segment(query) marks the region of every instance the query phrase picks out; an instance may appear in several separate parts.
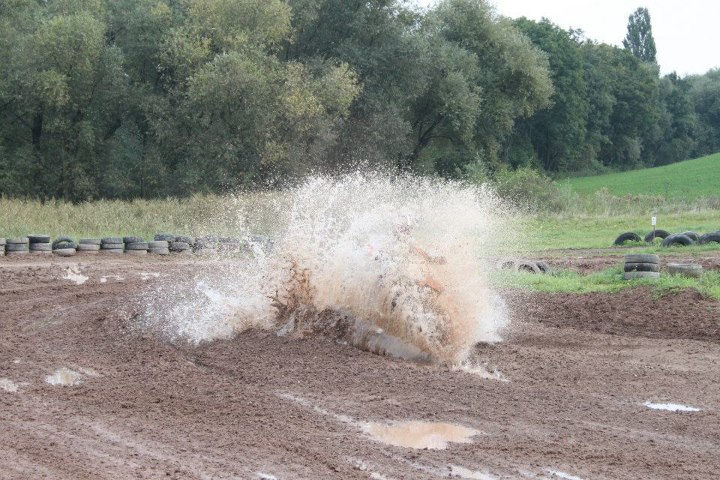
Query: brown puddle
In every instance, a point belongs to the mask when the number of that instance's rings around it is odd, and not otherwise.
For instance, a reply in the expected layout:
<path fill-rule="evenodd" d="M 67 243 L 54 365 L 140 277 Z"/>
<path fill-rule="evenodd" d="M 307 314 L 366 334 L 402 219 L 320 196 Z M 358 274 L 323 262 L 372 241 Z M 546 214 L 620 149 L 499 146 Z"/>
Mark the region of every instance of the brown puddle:
<path fill-rule="evenodd" d="M 446 449 L 449 443 L 472 443 L 471 437 L 481 433 L 474 429 L 455 424 L 412 421 L 391 424 L 369 423 L 364 429 L 377 440 L 383 443 L 396 446 L 419 449 Z"/>

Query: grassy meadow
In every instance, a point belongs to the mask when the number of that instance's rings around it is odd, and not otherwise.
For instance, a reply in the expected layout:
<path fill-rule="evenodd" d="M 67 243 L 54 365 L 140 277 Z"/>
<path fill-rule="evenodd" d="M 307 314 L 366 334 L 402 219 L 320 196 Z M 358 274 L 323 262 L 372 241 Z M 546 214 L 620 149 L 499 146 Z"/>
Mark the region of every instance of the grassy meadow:
<path fill-rule="evenodd" d="M 667 199 L 690 200 L 711 197 L 720 197 L 720 153 L 664 166 L 596 176 L 573 178 L 560 182 L 569 185 L 574 192 L 589 195 L 605 187 L 613 195 L 617 196 L 630 195 L 638 195 L 661 196 Z"/>

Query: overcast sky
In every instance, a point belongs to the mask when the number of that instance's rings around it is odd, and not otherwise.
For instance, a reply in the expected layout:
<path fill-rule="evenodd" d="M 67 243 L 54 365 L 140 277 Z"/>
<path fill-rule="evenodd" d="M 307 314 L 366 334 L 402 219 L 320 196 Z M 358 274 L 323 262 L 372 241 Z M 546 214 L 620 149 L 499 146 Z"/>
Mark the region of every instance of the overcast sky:
<path fill-rule="evenodd" d="M 675 71 L 681 75 L 703 73 L 712 68 L 720 67 L 720 0 L 493 0 L 488 0 L 495 6 L 498 13 L 512 18 L 523 16 L 537 20 L 545 17 L 563 28 L 578 28 L 584 31 L 587 38 L 606 43 L 620 46 L 627 30 L 627 18 L 639 7 L 646 7 L 650 11 L 653 33 L 657 48 L 657 57 L 663 74 Z M 415 0 L 420 4 L 426 6 L 433 4 L 435 0 Z"/>

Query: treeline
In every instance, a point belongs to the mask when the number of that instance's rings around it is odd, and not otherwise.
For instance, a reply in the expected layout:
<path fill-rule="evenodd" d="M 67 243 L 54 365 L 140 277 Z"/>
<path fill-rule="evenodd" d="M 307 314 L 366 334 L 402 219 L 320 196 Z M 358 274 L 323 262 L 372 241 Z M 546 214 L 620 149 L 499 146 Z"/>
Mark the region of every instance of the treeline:
<path fill-rule="evenodd" d="M 663 164 L 720 149 L 720 71 L 683 79 L 675 75 L 660 78 L 653 58 L 647 58 L 648 35 L 629 35 L 625 50 L 585 40 L 578 31 L 564 31 L 551 23 L 497 17 L 485 0 L 445 0 L 429 11 L 421 11 L 400 0 L 3 0 L 0 7 L 0 195 L 73 200 L 150 197 L 268 186 L 307 174 L 361 167 L 403 170 L 453 177 L 481 176 L 526 165 L 554 174 Z"/>

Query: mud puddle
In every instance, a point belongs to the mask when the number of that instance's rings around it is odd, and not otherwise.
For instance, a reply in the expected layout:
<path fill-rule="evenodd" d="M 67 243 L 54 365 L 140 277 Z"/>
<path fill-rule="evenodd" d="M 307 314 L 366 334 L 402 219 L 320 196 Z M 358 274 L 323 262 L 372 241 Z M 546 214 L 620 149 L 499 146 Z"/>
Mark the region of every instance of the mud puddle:
<path fill-rule="evenodd" d="M 479 434 L 477 430 L 456 424 L 413 421 L 392 424 L 370 423 L 364 429 L 376 440 L 389 445 L 418 449 L 430 449 L 443 450 L 447 448 L 449 443 L 472 443 L 472 437 Z"/>

